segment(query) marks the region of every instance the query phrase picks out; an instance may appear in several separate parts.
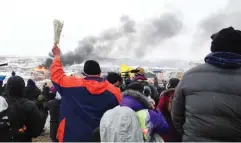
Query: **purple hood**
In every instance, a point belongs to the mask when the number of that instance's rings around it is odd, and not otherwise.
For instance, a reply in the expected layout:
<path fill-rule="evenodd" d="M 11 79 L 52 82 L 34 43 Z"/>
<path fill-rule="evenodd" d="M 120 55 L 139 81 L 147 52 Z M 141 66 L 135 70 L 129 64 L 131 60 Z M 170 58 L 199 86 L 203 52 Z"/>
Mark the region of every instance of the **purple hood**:
<path fill-rule="evenodd" d="M 142 93 L 132 90 L 127 90 L 122 93 L 123 96 L 122 99 L 120 103 L 120 106 L 126 106 L 134 110 L 134 111 L 138 111 L 144 109 L 151 109 L 151 105 L 148 101 L 148 98 L 143 95 Z"/>
<path fill-rule="evenodd" d="M 148 112 L 150 116 L 150 120 L 153 126 L 152 129 L 152 133 L 156 133 L 161 134 L 168 132 L 168 125 L 164 117 L 160 111 L 155 110 L 151 110 L 151 105 L 148 101 L 148 98 L 146 97 L 141 93 L 136 91 L 130 90 L 125 90 L 127 91 L 123 92 L 123 97 L 121 101 L 120 106 L 126 106 L 134 110 L 135 111 L 137 111 L 145 109 L 149 109 Z"/>

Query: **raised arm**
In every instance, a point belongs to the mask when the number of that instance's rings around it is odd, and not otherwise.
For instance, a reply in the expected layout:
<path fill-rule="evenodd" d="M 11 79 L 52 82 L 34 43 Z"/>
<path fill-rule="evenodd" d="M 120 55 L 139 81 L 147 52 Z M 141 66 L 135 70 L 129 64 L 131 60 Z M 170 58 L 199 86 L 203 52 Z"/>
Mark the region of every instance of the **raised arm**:
<path fill-rule="evenodd" d="M 66 76 L 63 70 L 63 69 L 60 58 L 60 50 L 59 48 L 55 46 L 52 51 L 53 51 L 54 57 L 54 58 L 51 68 L 50 67 L 51 80 L 54 84 L 57 90 L 59 91 L 59 88 L 62 87 L 77 87 L 75 86 L 79 84 L 77 83 L 82 81 L 81 80 L 76 78 L 77 77 L 71 76 Z"/>

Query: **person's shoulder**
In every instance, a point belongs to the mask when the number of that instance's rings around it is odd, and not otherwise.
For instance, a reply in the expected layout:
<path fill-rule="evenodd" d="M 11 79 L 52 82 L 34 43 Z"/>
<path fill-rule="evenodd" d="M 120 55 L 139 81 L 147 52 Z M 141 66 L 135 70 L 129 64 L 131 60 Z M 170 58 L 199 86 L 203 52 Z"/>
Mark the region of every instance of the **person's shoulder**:
<path fill-rule="evenodd" d="M 185 72 L 185 75 L 183 76 L 197 72 L 201 72 L 207 70 L 208 68 L 209 70 L 211 65 L 204 63 L 205 64 L 201 64 L 194 67 Z"/>
<path fill-rule="evenodd" d="M 212 65 L 205 63 L 203 64 L 201 64 L 194 67 L 185 72 L 182 78 L 182 80 L 191 75 L 196 74 L 201 74 L 212 73 L 216 71 L 221 70 L 216 67 Z"/>
<path fill-rule="evenodd" d="M 161 96 L 169 96 L 169 94 L 173 92 L 174 93 L 175 92 L 175 88 L 172 88 L 164 90 L 161 94 Z"/>
<path fill-rule="evenodd" d="M 236 74 L 240 74 L 241 76 L 241 68 L 235 69 L 226 69 L 220 68 L 210 64 L 206 63 L 202 64 L 201 64 L 191 69 L 186 72 L 185 73 L 183 77 L 184 79 L 187 76 L 194 74 L 198 74 L 196 73 L 203 74 L 208 74 L 206 73 L 212 74 L 216 73 L 217 74 L 227 74 L 231 75 L 235 73 Z"/>
<path fill-rule="evenodd" d="M 119 88 L 112 84 L 108 82 L 107 81 L 108 86 L 107 90 L 114 91 L 116 93 L 121 93 L 121 92 L 120 88 Z"/>

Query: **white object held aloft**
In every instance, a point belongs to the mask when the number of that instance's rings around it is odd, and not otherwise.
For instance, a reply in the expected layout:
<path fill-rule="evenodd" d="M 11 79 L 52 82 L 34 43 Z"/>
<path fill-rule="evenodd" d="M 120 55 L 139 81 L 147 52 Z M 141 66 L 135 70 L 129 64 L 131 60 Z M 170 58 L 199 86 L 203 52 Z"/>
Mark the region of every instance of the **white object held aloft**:
<path fill-rule="evenodd" d="M 59 20 L 54 20 L 53 24 L 54 26 L 54 45 L 58 45 L 60 40 L 61 33 L 63 28 L 64 22 Z"/>

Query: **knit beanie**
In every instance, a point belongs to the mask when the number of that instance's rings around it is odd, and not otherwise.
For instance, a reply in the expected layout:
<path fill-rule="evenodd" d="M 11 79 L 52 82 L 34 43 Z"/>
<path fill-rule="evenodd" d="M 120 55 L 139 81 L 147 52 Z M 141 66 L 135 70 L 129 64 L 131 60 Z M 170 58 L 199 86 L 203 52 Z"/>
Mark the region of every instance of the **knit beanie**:
<path fill-rule="evenodd" d="M 240 30 L 236 30 L 232 27 L 227 27 L 229 28 L 225 28 L 220 31 L 219 32 L 212 35 L 211 38 L 213 40 L 211 44 L 211 51 L 214 52 L 229 52 L 239 54 L 241 55 L 241 32 Z"/>
<path fill-rule="evenodd" d="M 93 60 L 89 60 L 85 62 L 84 67 L 84 74 L 89 75 L 100 75 L 101 73 L 101 71 L 99 63 Z"/>

